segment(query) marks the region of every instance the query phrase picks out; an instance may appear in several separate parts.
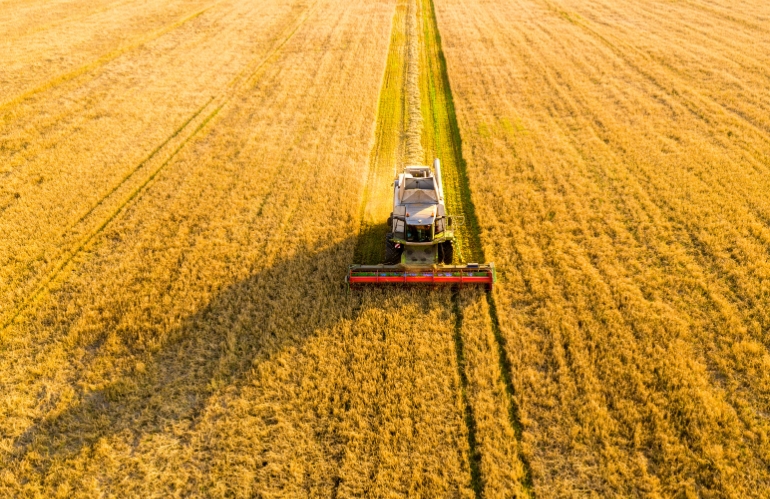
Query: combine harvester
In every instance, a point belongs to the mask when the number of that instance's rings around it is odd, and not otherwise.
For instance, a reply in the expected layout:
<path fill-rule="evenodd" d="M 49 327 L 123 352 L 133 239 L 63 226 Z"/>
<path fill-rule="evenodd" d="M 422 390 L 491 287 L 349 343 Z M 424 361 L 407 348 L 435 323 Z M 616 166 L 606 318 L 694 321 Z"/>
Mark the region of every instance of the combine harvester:
<path fill-rule="evenodd" d="M 434 159 L 434 172 L 427 166 L 407 166 L 394 182 L 393 210 L 387 222 L 390 230 L 386 237 L 386 260 L 384 264 L 374 265 L 350 265 L 346 281 L 351 288 L 363 285 L 400 284 L 442 285 L 446 284 L 469 285 L 485 285 L 490 291 L 496 280 L 494 263 L 481 264 L 473 263 L 453 265 L 455 236 L 452 228 L 463 224 L 463 218 L 446 215 L 439 159 Z"/>

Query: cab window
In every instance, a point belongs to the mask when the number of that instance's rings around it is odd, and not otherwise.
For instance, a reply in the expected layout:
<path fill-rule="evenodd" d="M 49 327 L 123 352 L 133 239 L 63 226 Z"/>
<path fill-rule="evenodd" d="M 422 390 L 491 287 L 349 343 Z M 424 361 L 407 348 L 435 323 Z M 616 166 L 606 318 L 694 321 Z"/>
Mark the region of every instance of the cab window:
<path fill-rule="evenodd" d="M 406 238 L 407 242 L 428 242 L 432 241 L 433 234 L 432 233 L 432 225 L 407 225 Z"/>

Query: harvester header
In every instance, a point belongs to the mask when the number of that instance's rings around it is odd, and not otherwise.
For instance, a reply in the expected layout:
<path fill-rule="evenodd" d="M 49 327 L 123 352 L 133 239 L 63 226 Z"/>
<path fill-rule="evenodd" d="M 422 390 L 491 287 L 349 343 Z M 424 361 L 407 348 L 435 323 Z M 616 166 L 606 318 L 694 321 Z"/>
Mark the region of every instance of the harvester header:
<path fill-rule="evenodd" d="M 433 170 L 428 166 L 406 166 L 393 182 L 393 209 L 387 222 L 389 229 L 385 241 L 386 262 L 376 265 L 350 265 L 346 280 L 350 286 L 394 284 L 453 285 L 484 285 L 490 290 L 496 281 L 495 267 L 493 263 L 480 264 L 476 263 L 454 264 L 454 245 L 455 237 L 453 228 L 463 223 L 463 216 L 451 216 L 446 213 L 439 159 L 434 159 Z"/>

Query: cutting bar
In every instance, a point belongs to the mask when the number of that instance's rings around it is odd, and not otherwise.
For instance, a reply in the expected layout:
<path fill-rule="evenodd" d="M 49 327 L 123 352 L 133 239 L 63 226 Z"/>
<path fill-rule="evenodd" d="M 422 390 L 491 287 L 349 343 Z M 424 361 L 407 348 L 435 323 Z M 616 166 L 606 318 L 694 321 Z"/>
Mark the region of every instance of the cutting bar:
<path fill-rule="evenodd" d="M 351 288 L 372 285 L 428 285 L 432 286 L 445 285 L 484 285 L 490 291 L 496 281 L 496 275 L 494 264 L 480 264 L 471 263 L 463 265 L 435 265 L 427 268 L 411 267 L 400 265 L 350 265 L 346 281 Z"/>

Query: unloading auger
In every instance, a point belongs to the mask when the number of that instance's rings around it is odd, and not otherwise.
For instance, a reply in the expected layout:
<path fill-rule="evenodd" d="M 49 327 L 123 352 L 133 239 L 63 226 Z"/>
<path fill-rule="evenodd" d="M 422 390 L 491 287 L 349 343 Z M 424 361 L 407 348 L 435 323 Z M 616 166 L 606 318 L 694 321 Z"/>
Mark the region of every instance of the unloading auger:
<path fill-rule="evenodd" d="M 494 263 L 479 264 L 473 263 L 454 265 L 454 228 L 463 224 L 463 216 L 450 216 L 446 214 L 439 159 L 435 159 L 432 172 L 429 166 L 406 166 L 394 181 L 393 210 L 387 222 L 390 230 L 385 239 L 386 258 L 384 264 L 372 265 L 350 265 L 346 279 L 349 286 L 389 284 L 412 284 L 435 285 L 449 284 L 468 285 L 485 285 L 490 291 L 496 280 Z"/>

